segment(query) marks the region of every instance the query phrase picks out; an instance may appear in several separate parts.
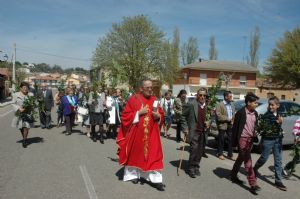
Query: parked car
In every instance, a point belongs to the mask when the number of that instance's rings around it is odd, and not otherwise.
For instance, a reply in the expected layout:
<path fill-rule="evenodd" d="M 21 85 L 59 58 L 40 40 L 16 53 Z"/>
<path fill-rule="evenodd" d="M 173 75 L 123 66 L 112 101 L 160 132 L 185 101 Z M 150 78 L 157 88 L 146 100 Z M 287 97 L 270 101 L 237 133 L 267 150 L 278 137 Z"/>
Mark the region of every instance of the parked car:
<path fill-rule="evenodd" d="M 291 112 L 295 112 L 298 114 L 285 117 L 282 125 L 284 137 L 283 140 L 283 145 L 290 145 L 294 143 L 294 136 L 292 135 L 292 131 L 295 121 L 299 118 L 300 114 L 300 105 L 297 103 L 290 101 L 285 100 L 281 100 L 280 103 L 280 107 L 278 111 L 279 112 L 283 114 L 289 113 Z M 258 106 L 255 110 L 260 114 L 264 114 L 267 110 L 268 104 L 268 100 L 266 99 L 262 99 L 258 100 Z M 218 133 L 217 127 L 216 126 L 215 117 L 213 117 L 212 130 L 211 128 L 210 135 L 216 137 L 217 137 Z M 234 105 L 237 111 L 243 107 L 245 106 L 245 104 L 244 100 L 238 100 L 234 102 Z M 258 143 L 255 143 L 255 145 L 259 145 L 259 141 Z M 259 139 L 260 141 L 260 136 Z"/>

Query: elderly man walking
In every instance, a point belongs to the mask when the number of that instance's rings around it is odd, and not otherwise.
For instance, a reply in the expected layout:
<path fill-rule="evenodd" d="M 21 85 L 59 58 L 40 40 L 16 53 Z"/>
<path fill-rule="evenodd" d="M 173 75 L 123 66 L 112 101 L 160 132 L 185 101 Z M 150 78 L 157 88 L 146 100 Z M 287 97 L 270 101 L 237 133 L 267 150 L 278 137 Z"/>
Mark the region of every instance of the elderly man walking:
<path fill-rule="evenodd" d="M 152 94 L 153 93 L 152 80 L 143 80 L 140 84 L 140 93 L 130 97 L 122 113 L 121 126 L 117 138 L 119 161 L 120 165 L 125 165 L 123 181 L 131 181 L 135 184 L 137 184 L 139 180 L 146 182 L 153 186 L 160 191 L 164 191 L 165 186 L 162 182 L 163 156 L 162 147 L 160 137 L 160 130 L 159 125 L 163 123 L 164 114 L 156 99 Z"/>

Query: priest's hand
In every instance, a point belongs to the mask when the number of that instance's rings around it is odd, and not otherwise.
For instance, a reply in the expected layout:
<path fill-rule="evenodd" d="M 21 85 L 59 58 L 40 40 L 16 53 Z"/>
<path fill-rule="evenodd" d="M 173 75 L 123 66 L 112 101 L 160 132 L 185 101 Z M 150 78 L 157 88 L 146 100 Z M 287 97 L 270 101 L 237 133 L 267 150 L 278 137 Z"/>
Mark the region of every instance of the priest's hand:
<path fill-rule="evenodd" d="M 160 114 L 157 112 L 152 112 L 152 113 L 154 120 L 159 120 L 160 118 Z"/>
<path fill-rule="evenodd" d="M 148 108 L 143 106 L 143 104 L 141 108 L 139 111 L 139 115 L 143 115 L 147 113 L 148 112 Z"/>

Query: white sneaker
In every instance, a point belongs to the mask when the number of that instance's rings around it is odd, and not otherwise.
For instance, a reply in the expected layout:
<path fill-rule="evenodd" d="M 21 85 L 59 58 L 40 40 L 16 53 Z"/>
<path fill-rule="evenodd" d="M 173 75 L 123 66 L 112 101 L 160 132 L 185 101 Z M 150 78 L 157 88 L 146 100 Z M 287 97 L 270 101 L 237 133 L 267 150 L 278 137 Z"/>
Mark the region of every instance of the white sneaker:
<path fill-rule="evenodd" d="M 288 176 L 289 175 L 288 172 L 285 167 L 283 167 L 282 172 L 282 173 L 284 176 Z"/>
<path fill-rule="evenodd" d="M 89 137 L 91 137 L 90 133 L 87 133 L 87 137 L 91 138 Z"/>

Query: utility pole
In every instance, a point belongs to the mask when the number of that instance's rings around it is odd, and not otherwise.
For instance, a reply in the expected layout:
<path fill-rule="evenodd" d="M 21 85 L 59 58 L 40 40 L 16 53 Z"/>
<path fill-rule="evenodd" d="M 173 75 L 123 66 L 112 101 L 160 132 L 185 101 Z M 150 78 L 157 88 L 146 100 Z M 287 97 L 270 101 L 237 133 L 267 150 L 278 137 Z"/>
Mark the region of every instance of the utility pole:
<path fill-rule="evenodd" d="M 12 84 L 12 89 L 14 93 L 15 91 L 16 85 L 14 84 L 16 84 L 15 69 L 16 55 L 16 43 L 14 43 L 13 46 L 13 69 L 12 73 L 13 71 Z"/>

